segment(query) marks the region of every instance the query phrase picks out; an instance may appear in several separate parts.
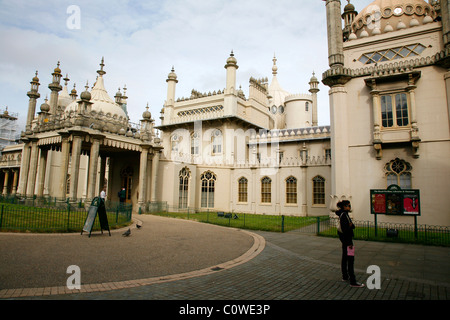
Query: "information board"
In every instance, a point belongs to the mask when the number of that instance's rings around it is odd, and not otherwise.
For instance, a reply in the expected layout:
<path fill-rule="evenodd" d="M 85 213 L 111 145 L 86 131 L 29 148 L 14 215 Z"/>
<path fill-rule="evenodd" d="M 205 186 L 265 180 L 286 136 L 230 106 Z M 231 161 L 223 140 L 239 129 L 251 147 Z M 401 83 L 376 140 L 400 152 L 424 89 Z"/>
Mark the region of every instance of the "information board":
<path fill-rule="evenodd" d="M 90 237 L 95 220 L 98 213 L 100 223 L 100 227 L 103 234 L 103 230 L 108 230 L 110 236 L 111 236 L 108 222 L 106 212 L 105 204 L 103 199 L 97 197 L 94 198 L 88 211 L 84 226 L 81 233 L 85 232 L 89 232 L 89 237 Z"/>
<path fill-rule="evenodd" d="M 385 189 L 374 189 L 370 190 L 371 210 L 372 214 L 401 215 L 409 215 L 420 216 L 420 194 L 418 189 L 402 189 L 397 185 L 392 185 Z"/>

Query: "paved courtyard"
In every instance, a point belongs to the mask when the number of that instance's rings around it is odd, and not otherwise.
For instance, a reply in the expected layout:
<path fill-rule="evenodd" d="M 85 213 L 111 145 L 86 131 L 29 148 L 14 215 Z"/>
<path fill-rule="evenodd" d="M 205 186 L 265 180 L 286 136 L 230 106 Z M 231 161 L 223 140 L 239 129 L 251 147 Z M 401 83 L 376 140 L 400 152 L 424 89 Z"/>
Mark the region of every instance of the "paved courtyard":
<path fill-rule="evenodd" d="M 363 283 L 373 274 L 366 269 L 375 264 L 380 270 L 380 289 L 352 288 L 340 279 L 340 244 L 338 239 L 319 237 L 292 232 L 283 234 L 279 233 L 239 230 L 195 222 L 147 215 L 133 216 L 143 226 L 139 230 L 133 224 L 129 238 L 121 235 L 126 229 L 112 231 L 111 236 L 97 232 L 89 238 L 86 234 L 43 235 L 21 234 L 0 234 L 0 299 L 29 300 L 177 300 L 181 301 L 206 300 L 225 301 L 234 300 L 398 300 L 450 300 L 450 248 L 404 244 L 361 241 L 355 241 L 356 252 L 355 265 L 358 280 Z M 66 285 L 69 275 L 66 268 L 71 265 L 78 265 L 81 271 L 81 290 L 69 290 Z"/>

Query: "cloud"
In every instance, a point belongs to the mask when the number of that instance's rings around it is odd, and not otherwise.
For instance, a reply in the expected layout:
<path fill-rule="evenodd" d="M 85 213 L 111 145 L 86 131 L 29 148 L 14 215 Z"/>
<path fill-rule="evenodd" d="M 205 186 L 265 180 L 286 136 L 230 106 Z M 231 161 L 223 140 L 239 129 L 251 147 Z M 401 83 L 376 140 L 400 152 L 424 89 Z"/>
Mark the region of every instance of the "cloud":
<path fill-rule="evenodd" d="M 27 112 L 29 83 L 38 69 L 41 84 L 39 106 L 50 92 L 48 87 L 55 64 L 60 60 L 63 74 L 68 74 L 70 79 L 70 90 L 74 82 L 80 95 L 87 80 L 92 85 L 95 80 L 101 58 L 105 56 L 105 85 L 111 97 L 126 85 L 128 89 L 128 111 L 133 122 L 138 122 L 148 102 L 153 116 L 159 124 L 159 113 L 166 98 L 166 78 L 173 65 L 178 76 L 177 97 L 189 96 L 191 89 L 207 92 L 225 88 L 225 72 L 224 65 L 232 49 L 238 61 L 237 81 L 247 95 L 249 76 L 271 78 L 272 59 L 275 52 L 278 59 L 278 79 L 285 90 L 294 93 L 305 93 L 309 88 L 308 82 L 314 70 L 318 80 L 327 68 L 327 48 L 325 14 L 325 6 L 323 1 L 274 0 L 173 0 L 155 1 L 118 0 L 74 1 L 40 0 L 28 1 L 4 1 L 0 7 L 0 37 L 5 44 L 0 51 L 0 107 L 7 105 L 25 118 Z M 327 88 L 321 84 L 319 96 L 319 124 L 329 124 L 329 117 Z M 72 4 L 80 8 L 80 29 L 69 29 L 66 24 L 71 15 L 67 10 Z"/>

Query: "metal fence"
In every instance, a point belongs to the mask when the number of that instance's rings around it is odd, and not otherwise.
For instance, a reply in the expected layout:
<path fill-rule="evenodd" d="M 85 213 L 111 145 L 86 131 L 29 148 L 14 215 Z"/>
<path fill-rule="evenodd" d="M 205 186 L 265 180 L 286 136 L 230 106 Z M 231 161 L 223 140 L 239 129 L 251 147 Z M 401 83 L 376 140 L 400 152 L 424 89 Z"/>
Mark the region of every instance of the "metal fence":
<path fill-rule="evenodd" d="M 0 227 L 0 231 L 25 232 L 81 232 L 88 214 L 89 206 L 81 202 L 62 202 L 58 200 L 56 204 L 46 199 L 25 199 L 9 197 L 8 199 L 0 198 Z M 132 216 L 132 206 L 117 203 L 106 202 L 106 209 L 109 227 L 113 228 L 128 224 L 131 220 Z M 93 230 L 100 230 L 99 219 L 95 219 Z"/>
<path fill-rule="evenodd" d="M 234 213 L 223 212 L 201 208 L 184 208 L 172 207 L 163 202 L 155 203 L 148 204 L 146 211 L 149 213 L 169 217 L 186 219 L 238 228 L 278 232 L 297 232 L 324 236 L 337 237 L 336 218 L 327 216 L 313 217 L 306 217 L 279 215 L 265 215 L 242 213 Z M 389 223 L 384 223 L 369 221 L 359 221 L 353 220 L 356 227 L 354 231 L 354 239 L 360 240 L 413 243 L 429 245 L 450 246 L 450 227 L 446 226 L 417 225 L 411 224 Z"/>
<path fill-rule="evenodd" d="M 355 226 L 354 233 L 354 239 L 363 240 L 412 243 L 443 246 L 450 246 L 450 227 L 446 226 L 422 225 L 418 224 L 392 223 L 368 221 L 364 221 L 352 220 Z M 322 224 L 320 234 L 326 236 L 337 236 L 337 232 L 336 227 L 338 219 L 336 218 L 332 218 Z"/>

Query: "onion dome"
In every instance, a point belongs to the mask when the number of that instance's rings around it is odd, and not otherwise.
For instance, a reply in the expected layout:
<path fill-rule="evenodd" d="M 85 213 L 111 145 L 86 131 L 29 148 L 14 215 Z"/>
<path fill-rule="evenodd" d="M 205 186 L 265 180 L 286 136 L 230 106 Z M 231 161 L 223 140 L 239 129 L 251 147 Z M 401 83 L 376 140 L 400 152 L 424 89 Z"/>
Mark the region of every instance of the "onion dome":
<path fill-rule="evenodd" d="M 61 73 L 61 69 L 59 68 L 60 64 L 60 63 L 58 60 L 57 66 L 54 70 L 54 73 L 59 73 L 60 74 Z"/>
<path fill-rule="evenodd" d="M 234 56 L 233 50 L 232 52 L 231 50 L 230 56 L 227 60 L 227 62 L 225 66 L 225 68 L 231 67 L 232 66 L 236 68 L 237 70 L 238 66 L 237 64 L 237 60 Z"/>
<path fill-rule="evenodd" d="M 168 77 L 167 81 L 172 80 L 177 80 L 177 74 L 175 72 L 174 67 L 173 65 L 171 71 L 168 75 Z"/>
<path fill-rule="evenodd" d="M 151 120 L 151 113 L 148 111 L 149 107 L 147 102 L 146 111 L 143 112 L 142 116 L 144 120 Z"/>
<path fill-rule="evenodd" d="M 344 8 L 344 12 L 350 12 L 355 11 L 355 6 L 349 2 Z"/>
<path fill-rule="evenodd" d="M 48 102 L 48 99 L 46 98 L 44 103 L 42 104 L 41 104 L 40 108 L 41 112 L 43 112 L 48 113 L 50 110 L 50 105 L 46 102 Z"/>
<path fill-rule="evenodd" d="M 86 90 L 81 93 L 80 98 L 85 101 L 90 101 L 91 99 L 91 94 L 88 90 L 89 86 L 88 87 L 88 83 L 87 81 L 85 88 Z"/>
<path fill-rule="evenodd" d="M 101 69 L 97 71 L 99 75 L 93 88 L 90 93 L 87 90 L 88 87 L 86 85 L 86 90 L 79 96 L 83 100 L 90 101 L 92 104 L 90 109 L 98 114 L 102 113 L 107 116 L 111 117 L 116 118 L 121 121 L 127 121 L 128 117 L 122 107 L 115 103 L 113 99 L 109 96 L 105 88 L 104 83 L 103 75 L 106 73 L 103 69 L 103 59 L 102 57 Z M 77 110 L 77 104 L 75 100 L 66 108 L 66 112 L 75 111 Z"/>
<path fill-rule="evenodd" d="M 35 75 L 32 80 L 33 82 L 37 82 L 38 83 L 39 82 L 39 78 L 37 77 L 38 73 L 38 71 L 36 71 Z"/>

